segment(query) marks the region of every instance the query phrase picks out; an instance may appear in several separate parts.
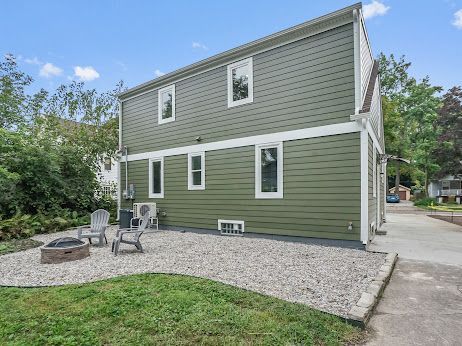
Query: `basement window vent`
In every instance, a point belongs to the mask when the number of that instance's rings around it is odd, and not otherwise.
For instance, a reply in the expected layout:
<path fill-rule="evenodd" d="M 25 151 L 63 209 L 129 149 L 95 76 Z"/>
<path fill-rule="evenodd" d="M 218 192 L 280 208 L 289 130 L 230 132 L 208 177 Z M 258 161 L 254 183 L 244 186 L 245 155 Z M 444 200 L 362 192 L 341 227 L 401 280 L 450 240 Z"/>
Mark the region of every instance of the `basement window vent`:
<path fill-rule="evenodd" d="M 228 220 L 218 220 L 218 230 L 220 231 L 221 235 L 237 235 L 242 236 L 244 232 L 244 221 Z"/>

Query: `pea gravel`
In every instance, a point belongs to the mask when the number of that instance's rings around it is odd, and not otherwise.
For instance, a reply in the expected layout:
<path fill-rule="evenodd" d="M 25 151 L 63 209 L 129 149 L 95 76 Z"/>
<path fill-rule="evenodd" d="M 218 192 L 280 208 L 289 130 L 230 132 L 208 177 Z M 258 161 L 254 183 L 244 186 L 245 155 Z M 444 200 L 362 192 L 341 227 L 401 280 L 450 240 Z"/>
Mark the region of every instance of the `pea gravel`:
<path fill-rule="evenodd" d="M 81 260 L 56 264 L 40 264 L 40 249 L 36 248 L 0 256 L 0 286 L 47 286 L 89 282 L 124 275 L 143 273 L 171 273 L 188 275 L 211 279 L 293 302 L 303 303 L 324 311 L 345 317 L 377 274 L 385 259 L 385 255 L 358 250 L 314 245 L 257 238 L 236 237 L 166 231 L 161 231 L 143 235 L 141 239 L 145 253 L 135 252 L 135 247 L 123 243 L 118 257 L 113 256 L 110 250 L 110 242 L 116 230 L 112 226 L 107 232 L 109 244 L 101 248 L 94 246 L 90 248 L 91 256 Z M 61 236 L 77 236 L 74 230 L 59 233 L 35 236 L 34 239 L 46 243 Z"/>

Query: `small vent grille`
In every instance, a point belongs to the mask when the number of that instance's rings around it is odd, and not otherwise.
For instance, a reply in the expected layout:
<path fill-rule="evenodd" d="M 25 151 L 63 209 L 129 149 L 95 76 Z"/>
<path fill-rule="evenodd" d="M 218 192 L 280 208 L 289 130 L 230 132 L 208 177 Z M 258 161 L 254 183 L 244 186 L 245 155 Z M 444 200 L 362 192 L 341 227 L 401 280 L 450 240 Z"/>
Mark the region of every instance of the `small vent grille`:
<path fill-rule="evenodd" d="M 244 232 L 244 221 L 228 220 L 218 220 L 218 229 L 222 235 L 237 235 L 242 236 Z"/>

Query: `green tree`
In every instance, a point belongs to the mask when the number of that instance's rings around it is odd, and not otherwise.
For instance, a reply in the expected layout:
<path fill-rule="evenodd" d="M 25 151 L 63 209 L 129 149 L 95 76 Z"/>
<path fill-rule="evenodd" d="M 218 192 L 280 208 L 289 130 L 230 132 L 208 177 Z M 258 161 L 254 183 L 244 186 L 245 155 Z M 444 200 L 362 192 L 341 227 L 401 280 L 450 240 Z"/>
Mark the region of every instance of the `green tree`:
<path fill-rule="evenodd" d="M 407 96 L 407 88 L 413 81 L 408 72 L 411 63 L 405 61 L 403 56 L 397 60 L 392 53 L 388 58 L 382 52 L 379 56 L 379 70 L 381 82 L 382 102 L 384 121 L 384 134 L 387 153 L 399 157 L 409 157 L 411 138 L 409 130 L 410 119 L 405 116 L 404 105 L 404 101 Z M 394 165 L 395 175 L 395 183 L 396 191 L 399 190 L 401 167 L 401 161 L 395 161 Z M 390 165 L 387 172 L 391 173 Z"/>
<path fill-rule="evenodd" d="M 19 70 L 15 57 L 10 54 L 4 56 L 4 61 L 0 62 L 0 127 L 8 129 L 19 127 L 41 112 L 43 106 L 47 96 L 47 92 L 42 89 L 34 95 L 30 96 L 25 93 L 25 88 L 29 86 L 33 81 L 31 77 Z"/>
<path fill-rule="evenodd" d="M 438 112 L 437 124 L 441 129 L 438 139 L 438 145 L 435 149 L 432 155 L 440 167 L 440 169 L 437 174 L 438 177 L 443 177 L 447 175 L 453 175 L 462 174 L 462 87 L 453 87 L 442 97 L 442 105 Z"/>
<path fill-rule="evenodd" d="M 94 210 L 104 202 L 95 193 L 99 185 L 96 175 L 100 160 L 106 156 L 112 156 L 117 149 L 118 131 L 118 104 L 116 96 L 123 88 L 121 81 L 115 89 L 105 93 L 99 93 L 94 89 L 86 89 L 83 83 L 74 83 L 60 86 L 51 96 L 43 90 L 33 95 L 26 94 L 26 88 L 33 82 L 32 78 L 20 71 L 13 57 L 9 55 L 0 64 L 0 120 L 2 124 L 0 131 L 0 219 L 12 217 L 16 214 L 59 215 L 68 210 L 81 214 Z"/>
<path fill-rule="evenodd" d="M 438 126 L 436 122 L 437 112 L 440 102 L 438 95 L 442 88 L 431 85 L 428 76 L 419 82 L 408 74 L 411 63 L 406 61 L 404 57 L 396 59 L 393 54 L 388 57 L 381 53 L 379 59 L 382 93 L 382 100 L 384 119 L 384 129 L 387 153 L 397 156 L 410 159 L 411 164 L 403 168 L 400 161 L 395 161 L 394 166 L 395 172 L 395 187 L 398 192 L 400 181 L 400 176 L 403 171 L 412 177 L 418 186 L 421 182 L 427 188 L 429 177 L 437 171 L 438 167 L 431 154 L 437 145 Z"/>

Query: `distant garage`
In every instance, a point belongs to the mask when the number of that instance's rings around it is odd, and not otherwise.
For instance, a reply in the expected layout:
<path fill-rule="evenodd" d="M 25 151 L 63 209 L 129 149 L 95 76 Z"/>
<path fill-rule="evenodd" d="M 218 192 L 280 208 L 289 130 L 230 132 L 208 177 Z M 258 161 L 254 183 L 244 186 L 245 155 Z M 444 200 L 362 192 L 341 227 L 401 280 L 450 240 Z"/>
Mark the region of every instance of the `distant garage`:
<path fill-rule="evenodd" d="M 399 189 L 398 193 L 400 200 L 410 200 L 410 197 L 411 189 L 405 186 L 401 185 L 399 185 Z M 395 194 L 395 187 L 389 189 L 389 193 L 394 194 Z"/>

